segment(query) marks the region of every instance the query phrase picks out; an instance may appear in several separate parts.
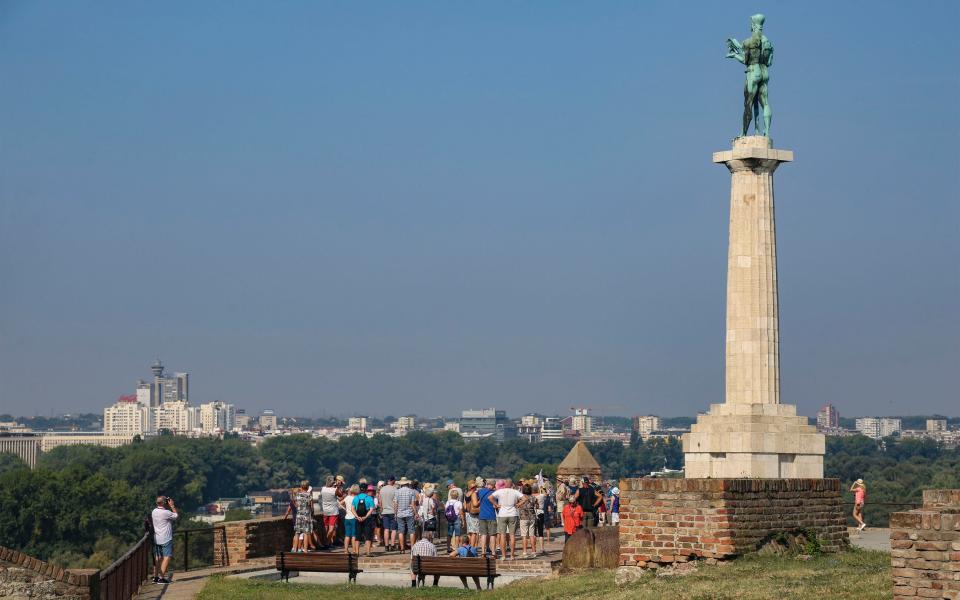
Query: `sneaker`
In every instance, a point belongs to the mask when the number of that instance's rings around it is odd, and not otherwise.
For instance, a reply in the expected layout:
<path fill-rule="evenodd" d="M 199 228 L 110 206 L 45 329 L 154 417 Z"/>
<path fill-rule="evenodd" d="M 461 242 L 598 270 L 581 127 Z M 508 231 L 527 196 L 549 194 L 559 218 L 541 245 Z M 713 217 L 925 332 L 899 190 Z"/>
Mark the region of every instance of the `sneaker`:
<path fill-rule="evenodd" d="M 158 584 L 160 582 L 160 578 L 156 576 L 152 578 L 152 580 L 154 584 Z"/>
<path fill-rule="evenodd" d="M 172 582 L 168 579 L 164 578 L 158 578 L 157 583 L 164 585 L 169 584 Z"/>

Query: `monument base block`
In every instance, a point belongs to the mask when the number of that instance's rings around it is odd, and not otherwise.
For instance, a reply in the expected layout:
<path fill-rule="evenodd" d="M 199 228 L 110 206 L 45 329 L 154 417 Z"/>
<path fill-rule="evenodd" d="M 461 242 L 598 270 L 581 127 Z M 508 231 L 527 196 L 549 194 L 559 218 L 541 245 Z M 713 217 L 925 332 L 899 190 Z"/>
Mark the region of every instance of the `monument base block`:
<path fill-rule="evenodd" d="M 642 478 L 620 480 L 620 565 L 651 567 L 696 559 L 728 559 L 754 551 L 781 532 L 793 532 L 815 537 L 824 552 L 838 552 L 849 544 L 838 479 L 677 479 Z"/>
<path fill-rule="evenodd" d="M 795 406 L 787 404 L 746 404 L 724 403 L 712 405 L 708 414 L 698 416 L 697 422 L 691 426 L 691 432 L 683 436 L 683 448 L 685 456 L 685 473 L 687 478 L 789 478 L 818 479 L 823 477 L 823 457 L 825 450 L 825 438 L 810 424 L 805 416 L 797 416 Z"/>

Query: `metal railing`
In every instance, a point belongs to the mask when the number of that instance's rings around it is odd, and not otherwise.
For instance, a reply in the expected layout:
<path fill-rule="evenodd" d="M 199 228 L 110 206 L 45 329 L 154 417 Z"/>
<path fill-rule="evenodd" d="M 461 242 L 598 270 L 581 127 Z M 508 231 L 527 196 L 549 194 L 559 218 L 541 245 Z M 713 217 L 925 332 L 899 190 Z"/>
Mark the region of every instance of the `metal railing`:
<path fill-rule="evenodd" d="M 145 534 L 142 538 L 123 555 L 100 573 L 100 600 L 129 600 L 137 593 L 142 583 L 146 580 L 150 573 L 150 556 L 152 552 L 153 544 L 149 534 Z"/>
<path fill-rule="evenodd" d="M 226 530 L 222 527 L 186 529 L 175 531 L 173 535 L 173 556 L 171 562 L 172 571 L 188 571 L 194 569 L 216 566 L 215 554 L 216 538 L 220 537 L 221 548 L 226 546 Z"/>

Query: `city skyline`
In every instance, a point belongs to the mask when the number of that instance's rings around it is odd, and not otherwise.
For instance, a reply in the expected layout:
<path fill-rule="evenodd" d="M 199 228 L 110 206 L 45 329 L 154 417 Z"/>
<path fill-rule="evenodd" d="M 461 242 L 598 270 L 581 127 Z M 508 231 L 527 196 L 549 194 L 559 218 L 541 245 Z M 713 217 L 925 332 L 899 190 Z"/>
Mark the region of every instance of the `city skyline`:
<path fill-rule="evenodd" d="M 567 407 L 584 405 L 615 415 L 692 416 L 723 400 L 724 288 L 728 175 L 709 161 L 738 132 L 740 73 L 724 57 L 724 38 L 742 34 L 755 5 L 704 5 L 693 20 L 668 3 L 631 6 L 485 6 L 260 6 L 250 3 L 140 7 L 9 2 L 0 9 L 0 67 L 12 83 L 0 98 L 4 184 L 0 189 L 0 414 L 94 413 L 132 390 L 157 355 L 190 375 L 190 397 L 283 414 L 342 414 L 344 404 L 369 415 L 457 413 L 470 408 L 521 406 L 515 413 L 566 414 Z M 872 4 L 870 12 L 824 2 L 767 9 L 767 29 L 778 45 L 772 96 L 775 141 L 796 150 L 796 162 L 777 176 L 782 399 L 809 416 L 831 403 L 844 415 L 952 414 L 958 394 L 951 376 L 960 360 L 960 243 L 955 141 L 960 133 L 960 81 L 924 56 L 958 56 L 960 43 L 950 27 L 960 15 L 957 3 L 930 3 L 938 17 L 905 50 L 894 42 L 919 21 L 910 7 L 891 2 Z M 904 118 L 920 97 L 937 127 Z M 666 98 L 658 88 L 681 68 L 688 74 Z M 831 84 L 848 105 L 841 110 L 822 96 Z"/>

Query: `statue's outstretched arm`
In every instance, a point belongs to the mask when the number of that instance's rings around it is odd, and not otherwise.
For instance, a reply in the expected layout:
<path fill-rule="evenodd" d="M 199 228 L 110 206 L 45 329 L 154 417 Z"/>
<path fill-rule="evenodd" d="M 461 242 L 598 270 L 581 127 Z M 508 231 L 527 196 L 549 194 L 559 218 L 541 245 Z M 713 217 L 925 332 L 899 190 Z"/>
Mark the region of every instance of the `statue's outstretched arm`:
<path fill-rule="evenodd" d="M 728 51 L 726 58 L 732 58 L 745 65 L 745 58 L 742 45 L 736 38 L 728 38 L 726 42 L 727 43 Z"/>

